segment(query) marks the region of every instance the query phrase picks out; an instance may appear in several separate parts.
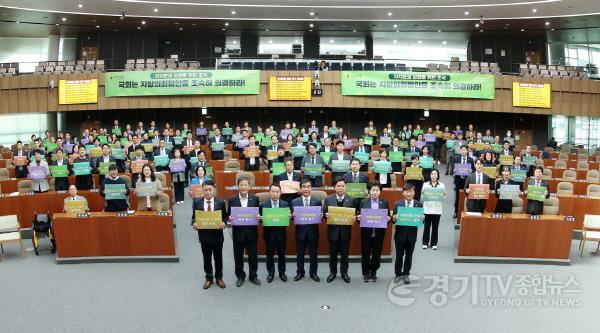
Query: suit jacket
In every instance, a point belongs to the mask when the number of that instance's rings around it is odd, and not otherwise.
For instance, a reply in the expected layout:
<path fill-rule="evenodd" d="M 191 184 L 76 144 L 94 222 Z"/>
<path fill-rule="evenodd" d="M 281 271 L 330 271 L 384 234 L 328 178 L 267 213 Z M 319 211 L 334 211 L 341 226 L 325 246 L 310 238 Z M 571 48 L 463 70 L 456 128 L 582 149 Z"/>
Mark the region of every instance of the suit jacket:
<path fill-rule="evenodd" d="M 287 172 L 284 172 L 280 174 L 273 180 L 274 185 L 275 184 L 279 184 L 279 182 L 288 180 Z M 299 173 L 297 172 L 293 172 L 292 175 L 292 181 L 296 181 L 300 182 L 301 181 L 301 177 Z"/>
<path fill-rule="evenodd" d="M 213 160 L 222 160 L 224 157 L 224 152 L 222 151 L 212 151 L 212 155 L 211 155 Z M 217 142 L 216 139 L 216 137 L 212 137 L 209 141 L 211 144 Z M 225 143 L 225 137 L 222 135 L 221 135 L 218 142 L 222 142 Z"/>
<path fill-rule="evenodd" d="M 544 201 L 528 200 L 527 203 L 527 210 L 526 210 L 528 214 L 539 215 L 541 215 L 543 212 Z M 547 192 L 546 199 L 550 197 L 549 184 L 542 179 L 540 183 L 540 186 L 546 187 Z M 535 179 L 532 179 L 528 181 L 528 186 L 535 185 Z"/>
<path fill-rule="evenodd" d="M 213 244 L 218 244 L 224 242 L 223 231 L 222 229 L 197 229 L 198 234 L 200 243 Z M 214 204 L 212 208 L 215 211 L 221 211 L 222 215 L 222 222 L 226 223 L 228 217 L 227 212 L 224 201 L 213 197 Z M 192 207 L 193 208 L 192 221 L 192 226 L 195 221 L 195 210 L 204 211 L 204 197 L 200 198 L 194 199 Z"/>
<path fill-rule="evenodd" d="M 295 225 L 295 234 L 296 240 L 303 240 L 307 239 L 312 240 L 318 240 L 319 236 L 319 224 L 311 224 L 307 225 Z M 292 200 L 292 211 L 296 207 L 300 207 L 304 206 L 304 198 L 301 196 Z M 321 201 L 313 196 L 310 196 L 310 206 L 322 206 Z"/>
<path fill-rule="evenodd" d="M 369 153 L 371 153 L 372 147 L 368 145 L 364 145 L 363 148 L 364 152 Z M 360 151 L 358 145 L 357 147 L 353 149 L 353 153 L 359 152 Z"/>
<path fill-rule="evenodd" d="M 154 149 L 153 155 L 155 156 L 159 156 L 160 154 L 160 148 L 158 147 Z M 166 147 L 165 148 L 164 147 L 165 151 L 166 156 L 172 157 L 171 156 L 171 149 Z"/>
<path fill-rule="evenodd" d="M 394 239 L 397 242 L 404 242 L 415 243 L 417 237 L 418 227 L 410 226 L 401 226 L 397 225 L 395 228 Z M 403 199 L 395 203 L 394 215 L 398 215 L 398 207 L 406 207 L 406 200 Z M 413 199 L 413 207 L 423 207 L 421 202 Z"/>
<path fill-rule="evenodd" d="M 465 183 L 468 176 L 459 176 L 455 175 L 454 178 L 454 182 L 456 190 L 460 189 L 464 189 L 465 187 Z M 471 166 L 471 171 L 474 172 L 475 170 L 474 164 L 474 160 L 470 157 L 466 156 L 467 164 L 468 162 Z M 462 155 L 460 156 L 455 158 L 454 162 L 459 164 L 462 163 Z"/>
<path fill-rule="evenodd" d="M 93 159 L 94 169 L 97 172 L 99 172 L 100 163 L 104 161 L 103 156 L 101 156 Z M 110 156 L 109 157 L 109 163 L 111 162 L 116 164 L 116 161 L 114 157 Z"/>
<path fill-rule="evenodd" d="M 284 240 L 287 232 L 287 227 L 263 227 L 263 237 L 267 242 L 274 241 L 278 238 Z M 288 208 L 290 207 L 288 203 L 280 198 L 278 204 L 278 208 Z M 273 208 L 271 199 L 267 200 L 261 207 L 261 216 L 262 214 L 262 208 Z"/>
<path fill-rule="evenodd" d="M 258 230 L 256 226 L 233 226 L 232 229 L 232 236 L 234 241 L 242 241 L 246 240 L 251 241 L 256 241 L 258 237 Z M 242 207 L 239 195 L 235 195 L 235 196 L 228 199 L 227 206 L 227 216 L 231 216 L 231 207 Z M 248 202 L 247 207 L 260 207 L 260 202 L 258 196 L 248 193 Z"/>
<path fill-rule="evenodd" d="M 331 169 L 332 165 L 332 164 L 334 160 L 339 160 L 337 153 L 338 152 L 335 152 L 331 154 L 329 159 L 328 164 Z M 343 156 L 343 160 L 345 161 L 349 161 L 351 160 L 351 156 L 347 154 L 344 154 Z"/>
<path fill-rule="evenodd" d="M 404 156 L 411 156 L 415 154 L 419 155 L 420 157 L 421 153 L 421 149 L 417 148 L 419 147 L 414 147 L 414 152 L 411 151 L 411 147 L 409 147 L 404 149 Z"/>
<path fill-rule="evenodd" d="M 327 231 L 328 239 L 332 241 L 339 240 L 345 241 L 349 241 L 351 236 L 351 232 L 352 226 L 347 225 L 328 225 Z M 323 213 L 327 214 L 329 206 L 338 207 L 337 195 L 335 194 L 330 195 L 325 198 L 324 203 Z M 356 202 L 354 198 L 346 194 L 343 201 L 342 207 L 352 208 L 356 209 Z"/>
<path fill-rule="evenodd" d="M 369 180 L 368 176 L 361 172 L 359 172 L 358 175 L 358 183 L 367 183 L 370 181 Z M 351 171 L 343 175 L 344 180 L 348 183 L 352 183 L 354 182 L 353 175 L 352 171 Z"/>
<path fill-rule="evenodd" d="M 485 202 L 485 200 L 473 200 L 467 199 L 467 211 L 478 211 L 478 208 L 475 206 L 481 205 L 485 205 L 484 203 L 482 204 L 481 202 Z M 469 188 L 470 184 L 476 184 L 476 172 L 473 172 L 472 174 L 468 176 L 465 182 L 465 186 L 464 188 L 465 190 Z M 490 177 L 486 175 L 486 174 L 482 172 L 482 184 L 488 184 L 490 185 L 490 189 L 493 189 L 494 184 Z"/>
<path fill-rule="evenodd" d="M 385 234 L 386 230 L 387 229 L 381 228 L 361 228 L 361 234 L 367 236 L 371 236 L 373 232 L 374 229 L 375 231 L 375 236 L 383 238 Z M 360 208 L 371 209 L 371 199 L 369 198 L 365 198 L 367 199 L 362 200 L 360 204 Z M 385 200 L 381 198 L 378 199 L 379 204 L 378 208 L 381 209 L 388 209 L 388 202 Z"/>

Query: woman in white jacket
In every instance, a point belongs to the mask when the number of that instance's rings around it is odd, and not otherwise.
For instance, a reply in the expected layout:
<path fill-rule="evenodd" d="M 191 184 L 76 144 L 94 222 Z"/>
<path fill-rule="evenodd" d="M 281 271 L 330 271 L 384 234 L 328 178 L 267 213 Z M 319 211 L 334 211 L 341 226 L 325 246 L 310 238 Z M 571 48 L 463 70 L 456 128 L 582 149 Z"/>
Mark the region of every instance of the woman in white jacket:
<path fill-rule="evenodd" d="M 424 222 L 425 223 L 422 240 L 423 249 L 427 249 L 429 245 L 435 250 L 437 250 L 438 234 L 438 228 L 443 206 L 443 200 L 445 199 L 446 195 L 444 184 L 439 181 L 439 171 L 436 169 L 432 169 L 430 175 L 430 181 L 423 184 L 421 200 L 422 199 L 425 217 Z M 432 196 L 426 195 L 426 192 L 434 193 L 434 188 L 442 192 L 440 194 Z"/>
<path fill-rule="evenodd" d="M 47 178 L 50 174 L 48 164 L 45 159 L 45 155 L 44 157 L 39 150 L 36 150 L 34 154 L 34 160 L 30 164 L 30 168 L 34 166 L 38 167 L 42 167 L 42 170 L 36 171 L 40 173 L 41 178 L 36 177 L 34 178 L 30 169 L 29 175 L 31 179 L 32 183 L 32 190 L 37 193 L 47 192 L 50 188 Z"/>

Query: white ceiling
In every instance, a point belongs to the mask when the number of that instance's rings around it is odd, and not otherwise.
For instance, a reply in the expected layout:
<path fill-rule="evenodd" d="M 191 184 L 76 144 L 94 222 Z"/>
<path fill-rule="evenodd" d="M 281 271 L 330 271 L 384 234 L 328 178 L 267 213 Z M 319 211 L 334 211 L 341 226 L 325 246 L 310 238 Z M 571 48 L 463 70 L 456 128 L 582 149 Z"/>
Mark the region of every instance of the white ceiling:
<path fill-rule="evenodd" d="M 453 21 L 478 20 L 482 17 L 487 20 L 506 19 L 525 19 L 563 17 L 600 14 L 599 0 L 539 0 L 535 1 L 519 0 L 331 0 L 224 0 L 220 4 L 218 0 L 178 0 L 174 1 L 158 0 L 0 0 L 0 7 L 55 13 L 110 16 L 120 16 L 123 12 L 129 17 L 138 17 L 147 19 L 150 25 L 152 18 L 163 18 L 199 20 L 258 21 L 297 21 L 316 22 L 353 21 L 386 22 L 419 21 Z"/>

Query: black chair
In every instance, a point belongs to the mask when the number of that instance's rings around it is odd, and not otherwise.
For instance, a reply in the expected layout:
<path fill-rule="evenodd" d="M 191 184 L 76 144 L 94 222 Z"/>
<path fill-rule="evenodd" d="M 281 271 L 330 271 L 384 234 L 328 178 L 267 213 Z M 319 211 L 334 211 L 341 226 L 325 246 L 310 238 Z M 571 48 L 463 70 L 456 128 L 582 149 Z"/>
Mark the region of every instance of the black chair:
<path fill-rule="evenodd" d="M 320 65 L 316 62 L 310 62 L 309 65 L 309 70 L 318 70 L 319 66 Z"/>
<path fill-rule="evenodd" d="M 377 71 L 384 71 L 384 64 L 382 63 L 375 63 L 374 66 L 374 70 Z"/>
<path fill-rule="evenodd" d="M 235 62 L 231 63 L 231 69 L 236 70 L 240 70 L 242 67 L 242 63 L 240 62 Z"/>
<path fill-rule="evenodd" d="M 264 69 L 267 70 L 274 70 L 275 68 L 275 63 L 273 62 L 266 62 L 264 65 Z"/>
<path fill-rule="evenodd" d="M 374 69 L 374 64 L 370 62 L 366 63 L 364 63 L 363 68 L 364 71 L 373 71 Z"/>
<path fill-rule="evenodd" d="M 253 63 L 251 62 L 244 62 L 242 65 L 242 69 L 247 70 L 252 70 L 253 68 Z"/>
<path fill-rule="evenodd" d="M 359 71 L 363 70 L 363 64 L 361 63 L 356 63 L 356 62 L 352 64 L 352 70 L 357 71 Z"/>
<path fill-rule="evenodd" d="M 341 69 L 341 64 L 338 62 L 332 62 L 330 65 L 330 70 L 335 71 L 340 71 Z"/>
<path fill-rule="evenodd" d="M 265 63 L 263 62 L 254 62 L 253 67 L 254 70 L 264 70 L 265 68 Z"/>
<path fill-rule="evenodd" d="M 277 62 L 275 65 L 275 69 L 278 70 L 286 70 L 286 64 L 283 62 Z"/>
<path fill-rule="evenodd" d="M 407 68 L 405 64 L 397 64 L 396 66 L 396 70 L 401 71 L 407 71 Z"/>
<path fill-rule="evenodd" d="M 396 68 L 395 64 L 391 63 L 386 63 L 385 66 L 385 70 L 388 71 L 395 71 L 396 69 Z"/>
<path fill-rule="evenodd" d="M 309 64 L 305 62 L 302 62 L 298 63 L 297 69 L 300 70 L 308 70 L 309 66 Z"/>
<path fill-rule="evenodd" d="M 287 62 L 286 64 L 287 70 L 298 70 L 298 63 L 294 62 Z"/>
<path fill-rule="evenodd" d="M 352 69 L 352 63 L 347 62 L 343 62 L 345 63 L 342 63 L 342 70 L 345 71 L 351 71 Z"/>

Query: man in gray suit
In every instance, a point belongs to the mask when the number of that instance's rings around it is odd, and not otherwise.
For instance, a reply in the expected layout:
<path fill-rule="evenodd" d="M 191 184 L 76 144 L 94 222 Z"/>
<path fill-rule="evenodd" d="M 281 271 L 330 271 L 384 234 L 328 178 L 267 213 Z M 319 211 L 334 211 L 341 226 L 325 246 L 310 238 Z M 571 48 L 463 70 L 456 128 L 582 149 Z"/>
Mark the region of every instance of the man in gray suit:
<path fill-rule="evenodd" d="M 347 164 L 351 160 L 351 156 L 344 153 L 344 143 L 342 140 L 338 140 L 336 144 L 336 152 L 330 155 L 330 158 L 328 162 L 328 168 L 333 171 L 333 161 L 348 161 Z M 332 172 L 332 186 L 336 185 L 335 184 L 335 180 L 339 177 L 343 177 L 345 173 L 343 172 Z"/>
<path fill-rule="evenodd" d="M 360 172 L 360 160 L 353 158 L 350 163 L 350 172 L 349 172 L 343 175 L 344 179 L 347 183 L 365 183 L 365 184 L 369 182 L 369 180 L 368 176 L 363 173 Z"/>
<path fill-rule="evenodd" d="M 483 164 L 482 160 L 478 159 L 475 162 L 475 172 L 468 176 L 465 185 L 465 191 L 467 195 L 471 192 L 469 186 L 472 184 L 486 184 L 490 185 L 490 189 L 492 187 L 489 176 L 483 173 Z M 486 199 L 467 199 L 467 212 L 475 212 L 484 213 L 486 206 Z"/>
<path fill-rule="evenodd" d="M 329 243 L 329 258 L 330 274 L 327 279 L 327 283 L 331 283 L 336 277 L 337 271 L 337 257 L 339 253 L 341 258 L 340 271 L 342 278 L 346 283 L 350 283 L 350 279 L 348 275 L 348 261 L 349 247 L 351 236 L 352 225 L 328 225 L 327 232 Z M 356 203 L 354 198 L 346 194 L 346 183 L 342 177 L 338 177 L 335 181 L 335 193 L 326 197 L 324 204 L 323 212 L 328 218 L 328 210 L 330 206 L 335 207 L 343 207 L 356 209 Z"/>
<path fill-rule="evenodd" d="M 77 189 L 75 185 L 70 185 L 68 189 L 69 196 L 63 200 L 65 205 L 68 201 L 83 201 L 84 203 L 84 209 L 86 212 L 90 210 L 89 209 L 88 203 L 86 198 L 77 194 Z M 64 209 L 62 210 L 66 212 L 66 208 L 62 208 Z"/>
<path fill-rule="evenodd" d="M 317 154 L 317 148 L 316 144 L 310 142 L 309 146 L 309 153 L 303 158 L 302 165 L 302 170 L 304 173 L 304 168 L 306 164 L 320 164 L 324 167 L 324 161 L 321 156 Z M 312 187 L 321 187 L 323 184 L 323 176 L 306 176 L 305 174 L 304 178 L 310 180 Z"/>
<path fill-rule="evenodd" d="M 528 186 L 542 186 L 546 188 L 545 195 L 546 199 L 550 197 L 549 192 L 549 184 L 542 179 L 543 171 L 543 166 L 536 166 L 534 172 L 534 178 L 528 182 Z M 543 212 L 544 201 L 541 201 L 528 199 L 527 208 L 527 213 L 533 215 L 541 215 Z M 525 195 L 527 195 L 527 191 L 525 191 Z"/>

